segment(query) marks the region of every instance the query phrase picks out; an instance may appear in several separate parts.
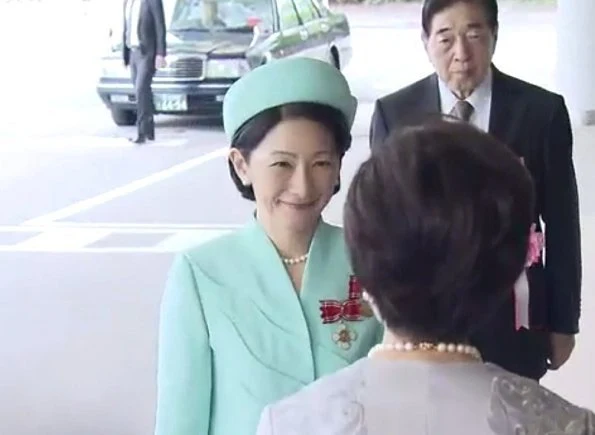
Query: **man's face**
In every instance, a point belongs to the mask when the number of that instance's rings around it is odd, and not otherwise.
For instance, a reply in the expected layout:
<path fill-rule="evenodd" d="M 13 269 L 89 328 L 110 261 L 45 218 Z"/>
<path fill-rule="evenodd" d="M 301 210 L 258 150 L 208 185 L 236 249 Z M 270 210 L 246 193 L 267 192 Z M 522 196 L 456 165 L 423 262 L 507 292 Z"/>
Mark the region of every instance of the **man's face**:
<path fill-rule="evenodd" d="M 494 52 L 497 34 L 497 29 L 492 30 L 488 24 L 484 9 L 479 4 L 460 1 L 438 13 L 434 16 L 430 24 L 429 34 L 423 37 L 425 48 L 429 58 L 439 76 L 448 86 L 451 91 L 460 98 L 467 98 L 485 78 L 489 70 Z"/>

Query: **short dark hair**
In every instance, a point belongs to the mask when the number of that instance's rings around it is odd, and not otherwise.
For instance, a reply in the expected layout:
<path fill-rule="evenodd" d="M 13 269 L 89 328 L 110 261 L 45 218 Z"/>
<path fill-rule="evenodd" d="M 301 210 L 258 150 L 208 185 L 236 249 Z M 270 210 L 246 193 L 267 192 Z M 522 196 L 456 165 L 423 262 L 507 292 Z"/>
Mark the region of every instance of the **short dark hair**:
<path fill-rule="evenodd" d="M 231 147 L 239 150 L 245 159 L 249 160 L 251 153 L 255 150 L 270 131 L 283 120 L 303 118 L 319 123 L 328 129 L 334 138 L 338 155 L 342 158 L 351 146 L 351 136 L 349 127 L 344 115 L 339 110 L 326 105 L 315 103 L 291 103 L 265 110 L 247 121 L 236 131 L 231 142 Z M 238 190 L 244 198 L 254 201 L 255 197 L 252 186 L 245 186 L 240 179 L 235 170 L 232 163 L 228 161 L 229 169 L 231 177 Z M 340 188 L 340 182 L 335 188 L 334 193 L 338 192 Z"/>
<path fill-rule="evenodd" d="M 533 221 L 534 195 L 532 179 L 520 160 L 511 150 L 487 134 L 465 123 L 439 120 L 393 132 L 386 144 L 363 163 L 355 175 L 348 191 L 344 212 L 345 235 L 354 272 L 374 301 L 381 316 L 390 330 L 401 331 L 418 340 L 465 341 L 501 306 L 510 294 L 524 267 L 528 246 L 529 232 Z"/>
<path fill-rule="evenodd" d="M 474 3 L 479 5 L 485 10 L 486 19 L 491 30 L 495 30 L 498 25 L 498 5 L 497 0 L 424 0 L 422 8 L 422 27 L 425 34 L 427 37 L 431 32 L 432 22 L 435 15 L 452 6 L 458 3 Z"/>

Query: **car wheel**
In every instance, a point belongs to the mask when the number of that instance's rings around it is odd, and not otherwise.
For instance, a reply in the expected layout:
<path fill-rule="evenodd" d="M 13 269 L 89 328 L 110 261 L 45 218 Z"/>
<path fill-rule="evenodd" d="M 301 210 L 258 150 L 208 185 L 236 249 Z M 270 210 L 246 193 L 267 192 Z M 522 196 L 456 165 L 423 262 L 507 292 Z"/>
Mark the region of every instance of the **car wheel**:
<path fill-rule="evenodd" d="M 136 121 L 136 112 L 132 110 L 121 109 L 117 108 L 112 108 L 111 111 L 112 118 L 115 124 L 119 126 L 131 126 L 135 125 Z"/>

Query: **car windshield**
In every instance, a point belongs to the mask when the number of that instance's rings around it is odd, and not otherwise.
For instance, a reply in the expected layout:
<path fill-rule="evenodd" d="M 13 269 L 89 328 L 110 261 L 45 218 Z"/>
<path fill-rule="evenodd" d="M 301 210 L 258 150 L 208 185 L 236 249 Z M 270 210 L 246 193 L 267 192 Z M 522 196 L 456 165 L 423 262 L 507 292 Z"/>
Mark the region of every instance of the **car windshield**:
<path fill-rule="evenodd" d="M 164 6 L 169 24 L 168 29 L 173 32 L 192 31 L 251 31 L 254 26 L 258 24 L 265 28 L 272 28 L 273 16 L 272 0 L 164 0 Z"/>

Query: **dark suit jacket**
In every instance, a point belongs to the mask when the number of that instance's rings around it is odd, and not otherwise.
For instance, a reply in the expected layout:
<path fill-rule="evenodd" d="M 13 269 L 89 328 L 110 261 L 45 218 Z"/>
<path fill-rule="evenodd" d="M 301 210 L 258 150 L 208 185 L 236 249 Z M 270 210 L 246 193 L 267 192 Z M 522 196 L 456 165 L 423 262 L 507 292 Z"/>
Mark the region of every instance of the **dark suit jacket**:
<path fill-rule="evenodd" d="M 489 132 L 510 147 L 518 155 L 524 158 L 524 162 L 534 179 L 536 190 L 535 222 L 541 230 L 540 218 L 546 225 L 546 261 L 530 268 L 528 272 L 530 291 L 530 309 L 531 329 L 573 334 L 578 333 L 581 296 L 581 253 L 578 196 L 572 156 L 573 139 L 569 117 L 564 100 L 561 96 L 504 74 L 493 66 L 493 85 Z M 419 121 L 426 115 L 441 113 L 437 75 L 433 74 L 403 89 L 379 99 L 376 103 L 371 125 L 370 138 L 372 152 L 383 146 L 386 138 L 394 130 Z M 514 328 L 514 303 L 511 292 L 509 303 L 498 316 L 501 328 Z M 527 343 L 521 343 L 518 350 L 530 352 Z"/>
<path fill-rule="evenodd" d="M 138 34 L 141 53 L 148 56 L 153 57 L 157 55 L 166 56 L 166 28 L 162 0 L 136 0 L 141 2 L 138 27 Z M 124 0 L 123 53 L 124 64 L 128 66 L 130 59 L 130 50 L 126 45 L 126 30 L 127 25 L 126 14 L 126 6 L 129 0 Z"/>

